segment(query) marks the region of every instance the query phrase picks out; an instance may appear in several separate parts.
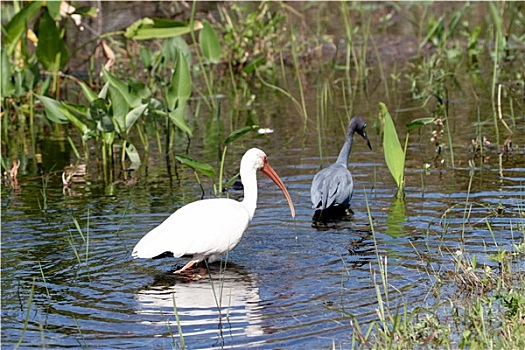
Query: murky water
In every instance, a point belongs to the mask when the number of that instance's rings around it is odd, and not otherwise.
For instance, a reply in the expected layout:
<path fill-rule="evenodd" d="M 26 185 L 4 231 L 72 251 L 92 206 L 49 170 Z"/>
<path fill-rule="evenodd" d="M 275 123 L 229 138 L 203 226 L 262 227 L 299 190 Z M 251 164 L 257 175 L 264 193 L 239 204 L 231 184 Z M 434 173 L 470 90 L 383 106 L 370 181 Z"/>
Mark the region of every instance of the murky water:
<path fill-rule="evenodd" d="M 292 220 L 285 199 L 271 181 L 259 173 L 259 200 L 255 216 L 240 245 L 227 256 L 226 267 L 216 264 L 200 272 L 202 279 L 192 280 L 171 273 L 185 263 L 185 259 L 133 260 L 130 251 L 140 238 L 182 205 L 200 198 L 201 192 L 192 173 L 179 169 L 180 178 L 167 176 L 164 159 L 153 159 L 137 175 L 138 183 L 117 182 L 110 196 L 98 176 L 72 185 L 73 192 L 63 192 L 59 171 L 75 157 L 67 150 L 67 142 L 45 141 L 47 169 L 57 169 L 46 184 L 33 173 L 19 175 L 20 191 L 2 188 L 2 345 L 7 348 L 63 348 L 161 349 L 181 347 L 182 341 L 189 349 L 222 348 L 329 348 L 349 348 L 352 342 L 352 316 L 363 326 L 377 318 L 378 257 L 387 261 L 390 305 L 426 306 L 435 303 L 430 289 L 435 282 L 428 270 L 449 272 L 454 252 L 462 246 L 481 263 L 497 266 L 487 255 L 522 239 L 525 225 L 525 158 L 523 148 L 525 135 L 524 118 L 516 115 L 513 139 L 519 147 L 501 156 L 496 146 L 485 150 L 483 159 L 471 151 L 470 143 L 477 134 L 478 118 L 476 102 L 467 100 L 463 91 L 451 91 L 450 116 L 456 168 L 450 167 L 448 146 L 435 161 L 435 146 L 430 140 L 431 126 L 411 133 L 407 158 L 405 203 L 395 200 L 396 188 L 385 164 L 380 139 L 373 128 L 377 113 L 377 102 L 386 100 L 380 84 L 369 99 L 356 101 L 353 110 L 366 118 L 373 151 L 356 135 L 350 167 L 354 177 L 353 219 L 313 226 L 309 193 L 311 181 L 320 164 L 315 112 L 321 78 L 313 73 L 304 81 L 310 120 L 305 124 L 284 95 L 260 92 L 253 107 L 259 125 L 276 130 L 272 135 L 242 138 L 229 148 L 226 170 L 229 176 L 236 173 L 241 155 L 251 146 L 263 149 L 290 192 L 298 215 Z M 342 92 L 335 87 L 331 115 L 321 123 L 323 164 L 334 162 L 343 140 L 346 121 Z M 400 132 L 407 121 L 431 115 L 430 109 L 413 109 L 422 102 L 411 100 L 405 86 L 389 94 L 403 108 L 395 118 Z M 217 151 L 207 144 L 204 128 L 196 120 L 197 128 L 190 155 L 212 162 Z M 482 112 L 483 134 L 494 142 L 495 132 L 489 113 Z M 212 194 L 212 185 L 203 178 L 207 198 Z M 242 191 L 229 190 L 231 198 L 242 198 Z M 481 110 L 490 110 L 490 102 L 484 101 Z"/>

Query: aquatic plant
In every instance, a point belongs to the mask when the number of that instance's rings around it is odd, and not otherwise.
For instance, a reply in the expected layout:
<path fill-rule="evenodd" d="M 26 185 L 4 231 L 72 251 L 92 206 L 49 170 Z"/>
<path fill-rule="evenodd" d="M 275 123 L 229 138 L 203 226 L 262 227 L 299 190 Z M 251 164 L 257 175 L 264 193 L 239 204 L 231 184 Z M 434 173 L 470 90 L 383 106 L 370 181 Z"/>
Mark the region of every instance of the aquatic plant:
<path fill-rule="evenodd" d="M 401 146 L 394 123 L 386 106 L 384 103 L 380 102 L 379 106 L 380 110 L 379 119 L 380 117 L 383 127 L 383 149 L 386 163 L 393 178 L 398 188 L 397 196 L 399 197 L 403 194 L 405 183 L 404 177 L 406 146 L 408 143 L 408 132 L 404 150 Z"/>

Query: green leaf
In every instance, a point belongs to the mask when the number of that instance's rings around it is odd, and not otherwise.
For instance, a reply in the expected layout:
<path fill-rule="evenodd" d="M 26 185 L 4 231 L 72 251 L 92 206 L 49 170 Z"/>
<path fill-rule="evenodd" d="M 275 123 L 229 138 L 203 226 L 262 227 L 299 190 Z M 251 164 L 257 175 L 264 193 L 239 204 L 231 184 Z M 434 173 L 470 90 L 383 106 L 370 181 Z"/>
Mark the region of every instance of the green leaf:
<path fill-rule="evenodd" d="M 87 107 L 83 105 L 79 105 L 62 101 L 62 105 L 68 109 L 70 111 L 79 115 L 85 116 L 86 115 L 88 111 L 88 107 Z"/>
<path fill-rule="evenodd" d="M 165 19 L 156 19 L 144 18 L 135 22 L 126 29 L 124 36 L 127 38 L 135 40 L 139 40 L 158 39 L 174 37 L 190 33 L 191 31 L 190 27 L 187 23 L 183 22 Z M 200 22 L 196 21 L 194 25 L 194 30 L 198 30 L 202 28 L 202 24 Z"/>
<path fill-rule="evenodd" d="M 418 128 L 434 122 L 435 118 L 431 117 L 424 117 L 426 118 L 421 118 L 415 119 L 405 125 L 408 130 L 410 130 L 414 128 Z"/>
<path fill-rule="evenodd" d="M 189 66 L 191 65 L 191 54 L 190 49 L 188 45 L 185 40 L 181 37 L 175 37 L 173 38 L 165 39 L 162 48 L 162 55 L 165 60 L 171 60 L 176 61 L 180 52 L 182 52 Z"/>
<path fill-rule="evenodd" d="M 5 49 L 2 46 L 1 55 L 1 81 L 2 97 L 12 96 L 14 94 L 15 90 L 14 84 L 12 80 L 11 65 Z"/>
<path fill-rule="evenodd" d="M 169 112 L 168 116 L 177 127 L 188 134 L 191 138 L 193 136 L 192 133 L 191 129 L 187 123 L 185 117 L 185 103 L 184 103 L 173 111 Z"/>
<path fill-rule="evenodd" d="M 383 146 L 386 162 L 391 174 L 400 190 L 404 188 L 404 172 L 405 154 L 401 145 L 392 119 L 385 104 L 381 102 L 379 103 L 380 109 L 380 117 L 382 118 L 384 131 L 383 136 Z"/>
<path fill-rule="evenodd" d="M 36 54 L 39 60 L 47 70 L 54 71 L 63 67 L 68 62 L 68 52 L 64 41 L 61 37 L 55 22 L 46 10 L 42 14 L 39 27 L 38 34 L 39 43 L 36 49 Z M 56 67 L 57 55 L 60 55 L 60 60 L 59 67 Z"/>
<path fill-rule="evenodd" d="M 108 82 L 106 82 L 102 88 L 98 95 L 98 98 L 106 99 L 109 91 L 110 83 Z"/>
<path fill-rule="evenodd" d="M 43 103 L 46 112 L 46 116 L 52 121 L 58 123 L 64 124 L 70 122 L 80 131 L 83 136 L 89 133 L 90 131 L 89 127 L 84 123 L 77 118 L 60 102 L 48 97 L 36 94 L 33 94 Z"/>
<path fill-rule="evenodd" d="M 88 102 L 92 102 L 98 98 L 96 93 L 86 84 L 83 82 L 79 82 L 79 83 L 84 95 L 88 101 Z"/>
<path fill-rule="evenodd" d="M 131 162 L 129 169 L 133 169 L 135 170 L 139 168 L 141 164 L 140 156 L 136 148 L 133 144 L 129 143 L 128 143 L 126 147 L 126 154 Z"/>
<path fill-rule="evenodd" d="M 110 85 L 117 89 L 122 95 L 125 99 L 129 107 L 133 108 L 137 107 L 141 104 L 141 100 L 140 96 L 125 83 L 110 73 L 104 68 L 103 73 L 105 80 L 110 83 Z"/>
<path fill-rule="evenodd" d="M 15 49 L 18 42 L 22 36 L 25 32 L 28 22 L 37 14 L 40 9 L 42 5 L 42 1 L 33 1 L 20 10 L 7 24 L 4 28 L 3 32 L 4 36 L 3 38 L 4 42 L 2 44 L 7 46 L 6 52 L 8 56 L 12 55 Z"/>
<path fill-rule="evenodd" d="M 234 131 L 229 135 L 227 137 L 224 142 L 225 145 L 228 145 L 241 137 L 249 132 L 258 130 L 258 125 L 251 125 L 253 126 L 248 126 L 238 129 Z"/>
<path fill-rule="evenodd" d="M 199 40 L 202 51 L 205 58 L 212 63 L 219 63 L 222 54 L 221 49 L 219 38 L 215 30 L 211 26 L 208 22 L 203 22 L 203 27 L 199 34 Z"/>
<path fill-rule="evenodd" d="M 215 176 L 215 171 L 213 167 L 207 163 L 191 158 L 185 155 L 182 155 L 178 154 L 174 157 L 184 165 L 189 167 L 199 172 L 208 177 L 213 179 Z"/>
<path fill-rule="evenodd" d="M 181 106 L 191 95 L 191 76 L 188 64 L 181 51 L 179 51 L 178 54 L 175 70 L 173 73 L 170 87 L 168 90 L 167 98 L 168 100 L 168 110 L 173 111 L 176 106 Z"/>
<path fill-rule="evenodd" d="M 153 65 L 154 57 L 153 53 L 151 49 L 147 47 L 141 47 L 140 50 L 140 57 L 143 64 L 145 68 L 150 69 Z"/>
<path fill-rule="evenodd" d="M 13 76 L 14 80 L 14 86 L 15 92 L 14 92 L 16 97 L 20 97 L 24 95 L 25 95 L 26 91 L 24 87 L 24 76 L 22 72 L 23 71 L 15 71 Z"/>
<path fill-rule="evenodd" d="M 28 64 L 24 69 L 24 87 L 29 91 L 33 91 L 36 86 L 40 80 L 41 77 L 39 68 L 38 63 L 34 63 L 36 64 Z"/>
<path fill-rule="evenodd" d="M 59 20 L 61 17 L 60 13 L 60 9 L 62 1 L 46 1 L 46 6 L 48 11 L 50 15 L 53 20 Z"/>
<path fill-rule="evenodd" d="M 138 119 L 144 112 L 148 106 L 148 104 L 144 104 L 130 111 L 126 116 L 125 120 L 126 130 L 126 134 L 129 133 L 129 132 L 131 128 Z"/>
<path fill-rule="evenodd" d="M 48 97 L 35 94 L 36 97 L 43 103 L 48 119 L 56 123 L 65 124 L 70 120 L 66 117 L 66 113 L 70 113 L 65 108 L 60 102 Z"/>
<path fill-rule="evenodd" d="M 109 86 L 109 93 L 111 105 L 112 115 L 114 120 L 117 127 L 117 131 L 121 134 L 125 133 L 126 127 L 126 116 L 129 110 L 128 105 L 123 95 L 113 86 Z"/>

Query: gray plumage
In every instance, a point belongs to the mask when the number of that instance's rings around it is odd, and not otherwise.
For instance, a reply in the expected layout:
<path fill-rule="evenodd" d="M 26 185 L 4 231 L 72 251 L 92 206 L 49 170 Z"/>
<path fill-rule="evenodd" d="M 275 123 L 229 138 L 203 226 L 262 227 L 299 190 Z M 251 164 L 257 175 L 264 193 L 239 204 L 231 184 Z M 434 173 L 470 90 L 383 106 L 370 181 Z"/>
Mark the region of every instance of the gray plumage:
<path fill-rule="evenodd" d="M 356 116 L 351 120 L 347 130 L 345 141 L 336 162 L 328 167 L 318 172 L 314 177 L 311 188 L 311 199 L 314 209 L 319 210 L 323 210 L 334 207 L 339 206 L 343 208 L 349 208 L 351 199 L 353 194 L 353 181 L 351 173 L 348 169 L 348 158 L 352 147 L 353 139 L 353 135 L 355 132 L 362 136 L 366 141 L 369 148 L 372 149 L 365 130 L 366 124 L 363 118 Z"/>

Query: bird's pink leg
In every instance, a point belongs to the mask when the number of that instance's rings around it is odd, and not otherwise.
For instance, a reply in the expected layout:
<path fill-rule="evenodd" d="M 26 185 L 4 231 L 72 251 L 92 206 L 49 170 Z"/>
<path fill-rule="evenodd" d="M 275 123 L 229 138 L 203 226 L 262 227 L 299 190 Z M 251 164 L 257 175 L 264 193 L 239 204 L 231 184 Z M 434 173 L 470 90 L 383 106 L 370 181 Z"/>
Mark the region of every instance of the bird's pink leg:
<path fill-rule="evenodd" d="M 189 268 L 193 267 L 196 263 L 197 262 L 192 260 L 188 262 L 185 266 L 178 270 L 173 273 L 178 274 L 179 274 L 183 272 Z"/>

